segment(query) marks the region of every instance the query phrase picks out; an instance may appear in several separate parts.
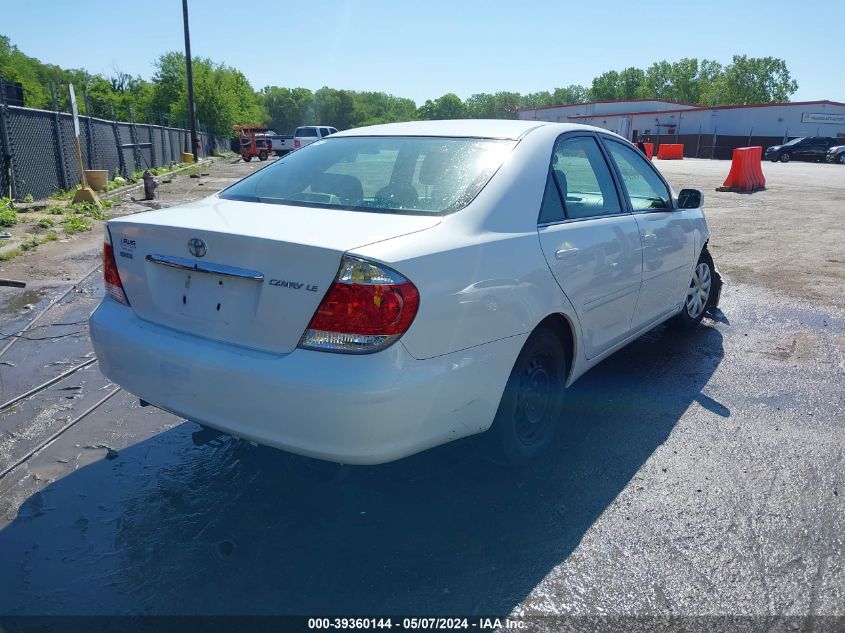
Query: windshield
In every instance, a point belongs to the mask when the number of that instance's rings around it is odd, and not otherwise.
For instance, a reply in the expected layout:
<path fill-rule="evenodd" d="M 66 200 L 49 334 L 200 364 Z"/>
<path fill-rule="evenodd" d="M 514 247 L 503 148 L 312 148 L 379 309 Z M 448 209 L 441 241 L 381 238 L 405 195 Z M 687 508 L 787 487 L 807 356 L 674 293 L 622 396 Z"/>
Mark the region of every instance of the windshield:
<path fill-rule="evenodd" d="M 784 146 L 791 146 L 795 145 L 804 140 L 804 137 L 800 137 L 793 139 L 784 144 Z"/>
<path fill-rule="evenodd" d="M 366 211 L 417 214 L 437 214 L 455 211 L 470 203 L 502 164 L 517 142 L 470 138 L 414 137 L 332 137 L 312 144 L 285 157 L 223 191 L 219 197 L 233 200 L 334 208 Z"/>

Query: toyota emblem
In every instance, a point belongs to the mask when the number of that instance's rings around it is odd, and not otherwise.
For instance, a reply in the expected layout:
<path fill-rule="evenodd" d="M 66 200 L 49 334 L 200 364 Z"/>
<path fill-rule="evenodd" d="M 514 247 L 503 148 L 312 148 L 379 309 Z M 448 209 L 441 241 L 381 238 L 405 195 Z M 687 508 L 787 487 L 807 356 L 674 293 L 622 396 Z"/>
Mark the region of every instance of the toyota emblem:
<path fill-rule="evenodd" d="M 202 239 L 198 238 L 193 238 L 189 240 L 188 245 L 189 252 L 196 257 L 202 257 L 206 254 L 207 250 L 206 244 Z"/>

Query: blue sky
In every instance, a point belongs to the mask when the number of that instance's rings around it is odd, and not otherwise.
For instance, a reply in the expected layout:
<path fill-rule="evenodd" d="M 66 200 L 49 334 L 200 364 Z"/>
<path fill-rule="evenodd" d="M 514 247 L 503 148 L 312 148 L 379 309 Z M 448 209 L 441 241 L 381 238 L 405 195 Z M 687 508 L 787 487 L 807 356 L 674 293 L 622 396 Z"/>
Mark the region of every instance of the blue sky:
<path fill-rule="evenodd" d="M 783 57 L 800 87 L 793 100 L 831 99 L 845 102 L 845 72 L 841 68 L 842 40 L 834 34 L 845 21 L 845 0 L 743 2 L 716 0 L 561 2 L 546 0 L 521 0 L 508 2 L 465 0 L 276 0 L 254 1 L 190 0 L 193 53 L 241 69 L 256 89 L 268 85 L 340 88 L 383 91 L 422 102 L 451 91 L 463 98 L 477 92 L 515 91 L 525 93 L 572 84 L 589 85 L 593 77 L 603 71 L 689 57 L 710 58 L 726 64 L 733 54 Z M 131 4 L 116 0 L 40 0 L 27 2 L 0 0 L 0 30 L 27 54 L 47 62 L 109 74 L 115 69 L 150 78 L 156 57 L 167 50 L 183 50 L 181 0 L 147 0 Z"/>

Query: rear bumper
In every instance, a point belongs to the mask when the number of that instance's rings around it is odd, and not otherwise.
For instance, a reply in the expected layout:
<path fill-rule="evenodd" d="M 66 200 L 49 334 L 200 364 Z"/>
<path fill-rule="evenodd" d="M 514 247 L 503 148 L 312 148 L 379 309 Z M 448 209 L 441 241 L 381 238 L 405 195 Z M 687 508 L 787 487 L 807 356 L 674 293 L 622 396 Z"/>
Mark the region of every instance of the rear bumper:
<path fill-rule="evenodd" d="M 415 360 L 400 343 L 372 355 L 345 355 L 297 349 L 286 355 L 269 354 L 191 336 L 139 319 L 132 310 L 106 297 L 90 319 L 91 336 L 102 372 L 111 380 L 150 403 L 183 417 L 249 440 L 320 459 L 353 464 L 373 464 L 391 461 L 446 442 L 486 430 L 491 424 L 511 368 L 527 336 L 517 336 L 425 361 Z"/>

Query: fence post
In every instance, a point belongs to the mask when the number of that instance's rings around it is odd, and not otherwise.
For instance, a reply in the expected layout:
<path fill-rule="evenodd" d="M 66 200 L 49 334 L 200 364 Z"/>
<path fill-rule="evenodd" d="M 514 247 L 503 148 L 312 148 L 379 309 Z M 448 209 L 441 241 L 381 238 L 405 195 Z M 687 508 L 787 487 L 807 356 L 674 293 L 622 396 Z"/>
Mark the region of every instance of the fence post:
<path fill-rule="evenodd" d="M 753 131 L 753 127 L 751 127 L 749 131 L 748 137 L 748 141 L 746 147 L 751 146 L 751 140 Z"/>
<path fill-rule="evenodd" d="M 5 96 L 5 92 L 2 74 L 0 74 L 0 140 L 2 140 L 3 150 L 3 156 L 2 167 L 6 172 L 9 179 L 9 197 L 13 199 L 17 199 L 17 192 L 16 177 L 14 165 L 14 156 L 11 145 L 8 131 L 9 125 L 9 111 Z M 6 192 L 0 192 L 1 198 Z"/>
<path fill-rule="evenodd" d="M 140 171 L 142 166 L 140 158 L 140 149 L 138 146 L 137 132 L 131 105 L 128 106 L 130 129 L 130 139 L 133 146 L 133 157 L 134 167 L 133 171 Z"/>
<path fill-rule="evenodd" d="M 699 132 L 698 135 L 696 153 L 694 157 L 699 158 L 701 134 L 702 129 L 700 124 L 699 128 Z"/>
<path fill-rule="evenodd" d="M 165 149 L 165 130 L 163 118 L 163 114 L 159 112 L 159 120 L 161 132 L 161 148 L 162 166 L 167 166 L 170 162 L 167 155 Z"/>
<path fill-rule="evenodd" d="M 717 132 L 717 127 L 714 127 L 714 132 L 712 140 L 711 150 L 711 154 L 710 159 L 714 159 L 715 148 L 717 140 L 718 135 Z"/>
<path fill-rule="evenodd" d="M 121 175 L 124 178 L 128 177 L 128 173 L 126 167 L 125 158 L 121 144 L 118 124 L 115 118 L 114 109 L 112 105 L 110 109 L 112 121 L 112 127 L 116 145 Z"/>
<path fill-rule="evenodd" d="M 91 169 L 97 169 L 100 162 L 97 155 L 91 115 L 87 90 L 84 90 L 83 97 L 87 122 L 87 139 L 88 163 Z"/>
<path fill-rule="evenodd" d="M 50 85 L 51 91 L 53 114 L 53 126 L 55 142 L 54 147 L 57 152 L 59 172 L 61 185 L 63 190 L 69 190 L 69 184 L 65 161 L 63 142 L 62 138 L 58 108 L 55 86 L 52 82 Z"/>

